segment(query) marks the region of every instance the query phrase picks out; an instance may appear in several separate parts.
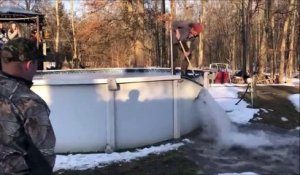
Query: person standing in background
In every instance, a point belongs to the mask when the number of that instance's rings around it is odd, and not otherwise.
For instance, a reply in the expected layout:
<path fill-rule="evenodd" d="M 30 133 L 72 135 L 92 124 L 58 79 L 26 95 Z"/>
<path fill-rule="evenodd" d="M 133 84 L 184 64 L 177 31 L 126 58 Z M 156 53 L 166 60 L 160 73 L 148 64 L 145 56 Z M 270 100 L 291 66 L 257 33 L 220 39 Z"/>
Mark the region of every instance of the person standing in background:
<path fill-rule="evenodd" d="M 22 36 L 21 34 L 20 27 L 15 23 L 11 23 L 11 25 L 9 29 L 8 30 L 8 39 L 13 40 L 11 39 L 17 38 Z"/>
<path fill-rule="evenodd" d="M 42 40 L 41 35 L 38 35 L 37 33 L 37 29 L 32 29 L 30 35 L 30 39 L 31 39 L 35 42 L 39 44 L 43 43 L 42 42 Z"/>
<path fill-rule="evenodd" d="M 0 48 L 2 48 L 2 47 L 8 40 L 7 36 L 7 32 L 3 26 L 2 22 L 1 24 L 0 22 Z"/>
<path fill-rule="evenodd" d="M 172 34 L 173 54 L 174 60 L 179 58 L 178 53 L 179 50 L 183 52 L 183 58 L 181 58 L 181 74 L 182 76 L 186 76 L 187 72 L 188 65 L 189 65 L 188 61 L 186 57 L 190 60 L 192 55 L 192 51 L 196 48 L 197 44 L 197 39 L 199 35 L 199 33 L 203 31 L 203 26 L 199 23 L 190 22 L 182 21 L 174 21 L 172 24 Z M 182 47 L 182 45 L 184 47 L 184 51 Z"/>

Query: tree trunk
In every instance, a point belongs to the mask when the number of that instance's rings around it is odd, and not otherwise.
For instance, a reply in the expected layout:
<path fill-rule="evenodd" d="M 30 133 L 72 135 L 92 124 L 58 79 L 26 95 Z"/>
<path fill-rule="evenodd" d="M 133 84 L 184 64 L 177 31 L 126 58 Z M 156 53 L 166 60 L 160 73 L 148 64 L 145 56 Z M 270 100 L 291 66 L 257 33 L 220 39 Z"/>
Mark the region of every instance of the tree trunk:
<path fill-rule="evenodd" d="M 136 65 L 134 66 L 137 67 L 143 67 L 145 66 L 144 59 L 144 20 L 144 0 L 137 0 L 136 12 L 135 17 L 136 15 L 136 24 L 139 25 L 134 27 L 137 27 L 133 30 L 136 30 L 135 37 L 134 56 Z"/>
<path fill-rule="evenodd" d="M 244 5 L 245 1 L 246 0 L 242 0 L 242 39 L 243 53 L 242 66 L 243 76 L 245 75 L 247 70 L 246 69 L 247 52 L 247 34 L 246 27 L 247 29 L 246 24 L 246 18 L 245 3 Z"/>
<path fill-rule="evenodd" d="M 169 26 L 170 32 L 169 30 L 170 36 L 170 51 L 169 49 L 170 53 L 170 57 L 171 63 L 172 74 L 175 74 L 176 60 L 174 58 L 173 51 L 174 47 L 173 49 L 173 43 L 171 41 L 172 35 L 171 37 L 172 33 L 172 23 L 176 18 L 176 4 L 175 0 L 170 0 L 171 10 L 171 20 L 168 22 L 170 22 Z"/>
<path fill-rule="evenodd" d="M 168 67 L 169 63 L 169 60 L 167 59 L 166 48 L 166 24 L 165 20 L 162 21 L 161 36 L 161 52 L 162 50 L 161 54 L 163 61 L 163 67 Z M 161 2 L 161 6 L 162 14 L 165 15 L 165 0 L 162 0 Z"/>
<path fill-rule="evenodd" d="M 271 2 L 273 0 L 265 0 L 265 6 L 263 22 L 263 30 L 261 42 L 260 49 L 260 53 L 258 63 L 259 66 L 258 71 L 258 76 L 261 80 L 264 76 L 265 70 L 265 64 L 269 58 L 269 52 L 268 52 L 270 48 L 269 37 L 271 32 L 272 32 L 270 24 L 271 20 L 270 16 L 271 6 L 272 5 Z"/>
<path fill-rule="evenodd" d="M 259 22 L 257 22 L 256 27 L 256 40 L 255 42 L 256 54 L 254 62 L 255 62 L 255 70 L 258 74 L 258 61 L 260 53 L 260 41 L 261 35 L 260 26 Z"/>
<path fill-rule="evenodd" d="M 71 21 L 72 25 L 73 41 L 73 59 L 77 59 L 77 43 L 75 30 L 74 19 L 74 0 L 71 0 Z"/>
<path fill-rule="evenodd" d="M 59 4 L 60 0 L 56 0 L 56 29 L 57 27 L 56 31 L 55 46 L 55 52 L 58 53 L 59 49 L 59 44 L 60 30 L 59 32 L 60 28 L 60 24 L 59 9 Z"/>
<path fill-rule="evenodd" d="M 280 57 L 279 74 L 279 83 L 284 83 L 284 73 L 286 51 L 286 41 L 288 32 L 289 24 L 289 20 L 288 16 L 287 16 L 284 22 L 284 25 L 282 33 L 280 49 Z M 292 11 L 292 4 L 294 4 L 294 0 L 290 0 L 289 3 L 289 10 L 287 11 Z"/>
<path fill-rule="evenodd" d="M 160 41 L 159 37 L 160 39 L 159 34 L 159 23 L 157 19 L 155 22 L 155 46 L 156 50 L 155 48 L 156 52 L 155 50 L 156 60 L 156 64 L 154 65 L 162 67 L 162 59 L 160 51 Z M 158 1 L 153 2 L 155 3 L 154 6 L 154 11 L 157 12 L 158 10 Z"/>
<path fill-rule="evenodd" d="M 135 39 L 135 35 L 136 25 L 135 27 L 133 26 L 135 18 L 134 17 L 135 14 L 133 12 L 133 1 L 131 0 L 125 0 L 123 1 L 124 15 L 124 19 L 127 27 L 131 29 L 129 32 L 129 36 L 130 36 L 126 41 L 130 47 L 129 55 L 127 64 L 129 67 L 133 67 L 136 66 L 135 58 Z"/>
<path fill-rule="evenodd" d="M 236 47 L 237 37 L 234 33 L 233 37 L 232 46 L 232 55 L 231 68 L 234 70 L 236 70 L 236 56 L 237 52 L 235 51 L 237 50 Z"/>
<path fill-rule="evenodd" d="M 31 0 L 25 0 L 25 9 L 28 10 L 32 10 L 30 8 L 31 4 Z"/>
<path fill-rule="evenodd" d="M 204 43 L 203 34 L 202 31 L 199 35 L 199 51 L 198 64 L 198 68 L 202 68 L 203 66 L 203 61 L 204 57 L 203 59 L 204 53 Z M 203 19 L 205 14 L 205 0 L 201 0 L 201 9 L 200 18 L 199 20 L 202 25 L 203 25 L 204 21 L 203 23 Z"/>
<path fill-rule="evenodd" d="M 296 29 L 296 19 L 297 21 L 296 14 L 296 9 L 294 9 L 292 15 L 293 16 L 290 16 L 291 31 L 290 36 L 289 54 L 287 65 L 287 82 L 290 83 L 293 75 L 293 63 L 295 56 L 295 43 L 296 35 L 295 37 Z M 294 4 L 291 5 L 294 6 Z"/>
<path fill-rule="evenodd" d="M 274 50 L 273 55 L 273 65 L 272 63 L 273 67 L 274 77 L 275 79 L 278 72 L 278 61 L 277 61 L 278 59 L 277 58 L 279 54 L 278 54 L 277 50 L 279 42 L 278 43 L 278 38 L 279 34 L 277 32 L 276 34 L 275 27 L 275 19 L 274 15 L 273 15 L 271 23 L 273 31 L 272 34 L 273 38 L 273 42 L 272 42 Z"/>
<path fill-rule="evenodd" d="M 171 8 L 171 12 L 172 20 L 176 19 L 176 4 L 175 0 L 170 0 Z"/>
<path fill-rule="evenodd" d="M 246 67 L 242 68 L 246 71 L 244 72 L 249 72 L 250 62 L 250 53 L 249 55 L 250 51 L 249 52 L 250 48 L 250 44 L 249 46 L 250 41 L 249 38 L 251 30 L 251 25 L 250 27 L 251 19 L 251 11 L 253 3 L 253 0 L 248 0 L 248 2 L 246 14 L 245 19 L 246 19 L 245 22 L 245 33 L 246 41 L 245 39 L 246 47 L 246 57 L 244 61 L 245 61 L 245 65 L 244 66 Z"/>
<path fill-rule="evenodd" d="M 269 31 L 268 41 L 270 45 L 270 49 L 273 51 L 269 52 L 268 53 L 270 57 L 270 75 L 272 79 L 275 79 L 276 75 L 276 69 L 275 58 L 276 54 L 274 42 L 274 25 L 275 19 L 274 15 L 272 15 L 270 21 L 270 30 L 272 31 Z"/>

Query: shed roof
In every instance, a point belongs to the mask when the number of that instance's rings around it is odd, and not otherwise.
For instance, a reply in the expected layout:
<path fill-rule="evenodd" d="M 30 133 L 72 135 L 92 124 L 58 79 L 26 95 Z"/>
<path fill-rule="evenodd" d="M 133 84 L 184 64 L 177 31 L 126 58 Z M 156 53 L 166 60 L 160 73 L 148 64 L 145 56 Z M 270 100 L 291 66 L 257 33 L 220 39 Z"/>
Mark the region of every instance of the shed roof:
<path fill-rule="evenodd" d="M 36 23 L 37 16 L 39 18 L 39 22 L 42 23 L 44 22 L 44 15 L 40 13 L 26 10 L 18 7 L 10 6 L 2 6 L 4 7 L 0 7 L 0 21 L 14 21 L 20 23 Z"/>

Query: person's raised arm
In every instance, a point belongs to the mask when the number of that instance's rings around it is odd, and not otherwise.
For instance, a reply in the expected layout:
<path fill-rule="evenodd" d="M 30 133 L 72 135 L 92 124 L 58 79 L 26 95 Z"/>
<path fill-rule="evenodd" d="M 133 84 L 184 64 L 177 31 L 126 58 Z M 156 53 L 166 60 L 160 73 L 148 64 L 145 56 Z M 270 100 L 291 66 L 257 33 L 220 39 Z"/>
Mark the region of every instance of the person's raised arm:
<path fill-rule="evenodd" d="M 16 34 L 17 36 L 19 32 L 17 30 L 13 30 L 15 31 L 11 33 L 10 29 L 8 32 L 8 38 L 11 40 L 16 37 Z"/>
<path fill-rule="evenodd" d="M 181 35 L 180 30 L 187 27 L 186 24 L 186 22 L 180 21 L 174 21 L 172 24 L 172 28 L 175 32 L 175 36 L 177 40 L 181 40 Z"/>
<path fill-rule="evenodd" d="M 189 24 L 188 22 L 184 21 L 174 21 L 172 24 L 172 28 L 174 32 L 174 34 L 177 40 L 184 41 L 185 43 L 185 41 L 190 29 Z"/>

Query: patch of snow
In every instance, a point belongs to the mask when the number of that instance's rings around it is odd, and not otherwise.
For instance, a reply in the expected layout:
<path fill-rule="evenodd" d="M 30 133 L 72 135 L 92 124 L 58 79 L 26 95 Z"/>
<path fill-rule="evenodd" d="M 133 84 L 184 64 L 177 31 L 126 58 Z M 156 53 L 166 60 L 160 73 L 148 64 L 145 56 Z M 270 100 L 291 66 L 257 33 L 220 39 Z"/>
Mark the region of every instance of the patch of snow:
<path fill-rule="evenodd" d="M 63 170 L 84 170 L 93 168 L 98 167 L 102 167 L 108 164 L 118 162 L 124 161 L 126 162 L 146 156 L 150 154 L 157 154 L 157 155 L 161 153 L 173 150 L 175 150 L 184 145 L 185 144 L 181 142 L 181 143 L 172 144 L 168 143 L 163 145 L 157 146 L 152 146 L 148 148 L 138 149 L 136 151 L 132 152 L 127 151 L 125 152 L 114 152 L 110 154 L 103 153 L 93 154 L 79 154 L 71 155 L 73 154 L 67 155 L 57 155 L 55 164 L 54 171 Z"/>
<path fill-rule="evenodd" d="M 263 119 L 260 117 L 256 117 L 254 120 L 258 121 Z"/>
<path fill-rule="evenodd" d="M 216 86 L 208 89 L 209 92 L 225 111 L 233 111 L 228 113 L 227 113 L 231 120 L 233 122 L 241 124 L 246 124 L 248 123 L 250 119 L 252 119 L 254 114 L 258 113 L 259 109 L 256 109 L 248 108 L 249 104 L 242 100 L 239 104 L 235 105 L 239 100 L 238 96 L 238 92 L 244 92 L 245 90 L 244 88 L 231 86 L 225 85 L 227 86 Z"/>
<path fill-rule="evenodd" d="M 195 143 L 189 139 L 183 139 L 182 142 L 189 143 Z"/>
<path fill-rule="evenodd" d="M 293 84 L 296 85 L 300 85 L 300 81 L 299 78 L 293 78 L 292 81 Z"/>
<path fill-rule="evenodd" d="M 251 172 L 244 172 L 242 173 L 227 173 L 217 174 L 220 175 L 258 175 L 258 174 Z"/>
<path fill-rule="evenodd" d="M 281 120 L 285 122 L 289 120 L 285 117 L 281 117 Z"/>
<path fill-rule="evenodd" d="M 300 94 L 292 94 L 294 95 L 290 95 L 288 98 L 293 104 L 294 105 L 296 110 L 300 113 L 300 103 L 299 105 L 300 101 Z"/>
<path fill-rule="evenodd" d="M 269 113 L 269 111 L 267 109 L 261 108 L 260 109 L 265 113 Z"/>

